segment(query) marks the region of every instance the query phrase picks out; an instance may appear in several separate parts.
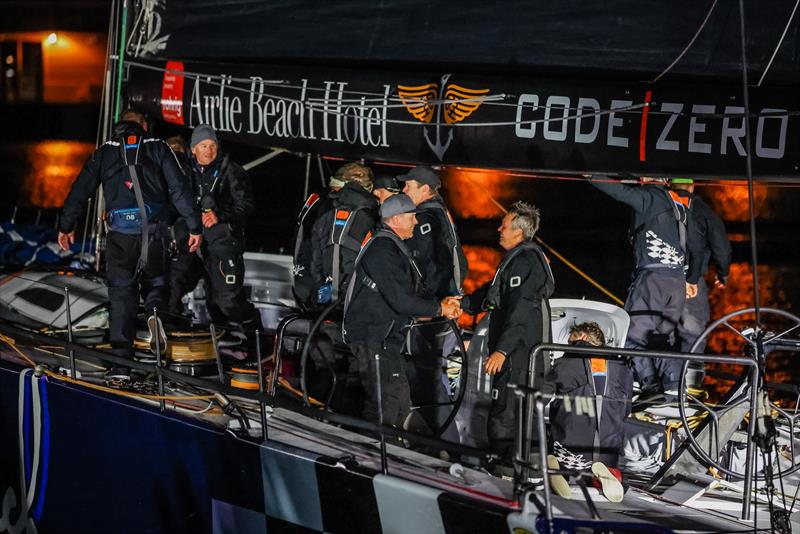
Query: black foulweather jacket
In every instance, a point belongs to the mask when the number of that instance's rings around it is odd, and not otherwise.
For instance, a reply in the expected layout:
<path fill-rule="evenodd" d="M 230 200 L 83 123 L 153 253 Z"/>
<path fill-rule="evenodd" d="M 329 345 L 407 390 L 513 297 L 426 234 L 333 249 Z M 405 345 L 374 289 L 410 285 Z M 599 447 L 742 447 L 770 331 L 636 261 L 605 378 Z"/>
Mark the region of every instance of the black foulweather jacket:
<path fill-rule="evenodd" d="M 554 292 L 554 279 L 544 256 L 539 247 L 531 243 L 524 243 L 506 253 L 493 279 L 471 294 L 463 297 L 462 308 L 471 315 L 484 311 L 490 311 L 490 319 L 488 337 L 488 348 L 490 353 L 497 351 L 507 355 L 504 367 L 508 367 L 514 359 L 514 366 L 526 362 L 532 347 L 543 341 L 544 321 L 549 319 L 549 314 L 542 309 L 547 307 L 543 302 Z"/>
<path fill-rule="evenodd" d="M 408 250 L 401 250 L 406 245 L 388 237 L 382 237 L 379 232 L 393 232 L 384 227 L 365 245 L 365 249 L 356 263 L 356 269 L 351 282 L 355 285 L 352 291 L 352 300 L 348 302 L 344 322 L 347 342 L 364 342 L 381 343 L 398 349 L 403 343 L 404 335 L 402 331 L 414 317 L 433 317 L 439 315 L 440 307 L 436 298 L 421 295 L 419 279 Z"/>
<path fill-rule="evenodd" d="M 630 232 L 637 269 L 656 268 L 681 274 L 686 258 L 686 249 L 691 246 L 687 232 L 687 243 L 682 247 L 679 232 L 679 223 L 673 208 L 674 203 L 664 187 L 657 185 L 632 186 L 616 182 L 590 180 L 591 184 L 613 198 L 630 206 L 633 210 L 633 215 Z M 687 220 L 686 209 L 677 205 L 684 226 Z"/>
<path fill-rule="evenodd" d="M 239 235 L 243 234 L 246 219 L 254 210 L 254 201 L 251 186 L 248 175 L 242 166 L 232 161 L 228 154 L 220 154 L 215 161 L 201 170 L 201 166 L 192 157 L 192 183 L 200 209 L 210 209 L 214 211 L 220 223 L 227 223 L 234 232 Z"/>
<path fill-rule="evenodd" d="M 468 264 L 454 225 L 450 219 L 448 212 L 441 197 L 437 196 L 418 205 L 417 223 L 412 239 L 408 242 L 415 260 L 422 270 L 426 286 L 433 294 L 440 298 L 458 294 L 467 274 Z M 460 272 L 456 278 L 455 272 L 456 264 Z"/>
<path fill-rule="evenodd" d="M 689 199 L 689 221 L 688 230 L 692 247 L 689 252 L 693 257 L 689 263 L 689 270 L 687 274 L 687 282 L 694 284 L 707 272 L 710 260 L 713 260 L 717 268 L 717 279 L 726 284 L 728 279 L 732 252 L 725 227 L 723 222 L 703 200 L 700 196 L 679 189 L 676 194 Z"/>
<path fill-rule="evenodd" d="M 148 136 L 137 122 L 119 121 L 113 128 L 111 139 L 95 151 L 85 165 L 75 181 L 65 202 L 60 220 L 60 231 L 68 233 L 74 230 L 86 202 L 96 191 L 102 182 L 107 213 L 119 209 L 129 209 L 138 208 L 131 181 L 130 172 L 123 156 L 124 146 L 139 143 L 137 173 L 141 185 L 144 202 L 152 209 L 151 222 L 170 222 L 170 203 L 187 221 L 187 225 L 192 233 L 200 233 L 201 226 L 191 190 L 190 182 L 183 173 L 171 149 L 163 140 Z"/>
<path fill-rule="evenodd" d="M 316 287 L 320 287 L 332 276 L 334 247 L 332 240 L 335 220 L 341 225 L 345 233 L 341 236 L 339 250 L 339 290 L 346 287 L 347 281 L 354 268 L 354 263 L 361 247 L 362 242 L 369 232 L 374 229 L 378 219 L 377 211 L 379 206 L 377 199 L 368 191 L 355 182 L 348 182 L 343 188 L 330 194 L 330 206 L 314 223 L 311 235 L 311 274 Z M 352 219 L 344 226 L 346 214 L 352 214 Z"/>

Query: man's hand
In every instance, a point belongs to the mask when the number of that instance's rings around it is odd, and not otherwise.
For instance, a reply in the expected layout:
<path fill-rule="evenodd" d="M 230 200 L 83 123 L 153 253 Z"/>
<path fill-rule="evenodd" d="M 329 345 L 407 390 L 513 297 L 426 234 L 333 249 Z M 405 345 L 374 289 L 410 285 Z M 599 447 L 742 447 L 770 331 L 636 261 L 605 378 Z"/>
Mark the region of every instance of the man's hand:
<path fill-rule="evenodd" d="M 486 361 L 484 365 L 484 369 L 487 374 L 493 375 L 499 372 L 503 365 L 506 359 L 506 356 L 500 352 L 493 352 Z"/>
<path fill-rule="evenodd" d="M 452 296 L 450 297 L 445 297 L 440 303 L 441 315 L 449 319 L 457 320 L 460 316 L 462 312 L 460 305 L 460 301 L 461 297 Z"/>
<path fill-rule="evenodd" d="M 202 241 L 202 235 L 198 234 L 190 234 L 188 240 L 188 244 L 189 252 L 192 253 L 196 251 L 199 248 Z"/>
<path fill-rule="evenodd" d="M 692 284 L 687 282 L 686 285 L 686 298 L 691 299 L 691 298 L 695 298 L 698 292 L 698 285 L 696 284 Z"/>
<path fill-rule="evenodd" d="M 73 232 L 67 233 L 59 232 L 57 240 L 59 245 L 62 249 L 66 251 L 70 249 L 70 246 L 74 243 L 74 239 L 75 235 L 73 230 Z"/>
<path fill-rule="evenodd" d="M 218 223 L 218 218 L 214 211 L 207 211 L 202 213 L 202 223 L 205 228 L 210 228 Z"/>
<path fill-rule="evenodd" d="M 718 273 L 715 279 L 714 285 L 716 288 L 723 289 L 726 287 L 727 281 L 727 277 L 720 277 Z"/>

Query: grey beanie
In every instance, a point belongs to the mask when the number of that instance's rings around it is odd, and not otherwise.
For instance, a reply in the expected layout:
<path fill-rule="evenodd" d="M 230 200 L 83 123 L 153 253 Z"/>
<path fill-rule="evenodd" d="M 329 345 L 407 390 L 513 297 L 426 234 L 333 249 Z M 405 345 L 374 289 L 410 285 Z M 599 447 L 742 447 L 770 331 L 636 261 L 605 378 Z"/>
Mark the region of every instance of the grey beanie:
<path fill-rule="evenodd" d="M 194 128 L 191 136 L 190 145 L 192 149 L 199 143 L 205 140 L 211 140 L 218 144 L 219 142 L 214 129 L 210 125 L 202 124 Z"/>

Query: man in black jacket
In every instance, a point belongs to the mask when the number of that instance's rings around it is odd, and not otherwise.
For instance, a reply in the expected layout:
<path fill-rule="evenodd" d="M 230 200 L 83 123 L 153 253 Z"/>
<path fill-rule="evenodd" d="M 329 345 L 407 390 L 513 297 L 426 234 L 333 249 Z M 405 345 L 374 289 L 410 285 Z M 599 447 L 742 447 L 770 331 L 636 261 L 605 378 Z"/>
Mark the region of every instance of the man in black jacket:
<path fill-rule="evenodd" d="M 470 314 L 489 311 L 488 349 L 490 353 L 484 365 L 485 372 L 492 376 L 492 400 L 487 431 L 491 450 L 507 462 L 511 460 L 513 439 L 516 431 L 513 394 L 507 387 L 509 383 L 527 383 L 530 352 L 536 344 L 549 341 L 549 311 L 547 300 L 554 290 L 554 280 L 548 263 L 541 249 L 532 241 L 539 227 L 540 217 L 538 209 L 523 202 L 516 202 L 498 227 L 500 245 L 506 252 L 492 280 L 471 294 L 463 297 L 462 308 Z M 544 372 L 541 363 L 537 372 Z"/>
<path fill-rule="evenodd" d="M 633 281 L 624 307 L 630 316 L 630 324 L 624 348 L 641 349 L 665 349 L 674 343 L 676 331 L 688 291 L 684 273 L 687 251 L 692 244 L 688 242 L 687 225 L 688 219 L 686 201 L 664 187 L 664 180 L 643 178 L 641 187 L 605 180 L 590 180 L 591 184 L 613 198 L 633 208 L 633 218 L 629 236 L 633 245 L 636 265 Z M 676 395 L 683 363 L 675 359 L 637 357 L 632 360 L 644 397 L 662 391 L 672 395 Z"/>
<path fill-rule="evenodd" d="M 694 181 L 689 178 L 673 178 L 670 186 L 679 196 L 688 199 L 690 240 L 698 249 L 689 251 L 691 255 L 698 255 L 697 259 L 689 262 L 687 299 L 678 326 L 681 351 L 688 352 L 710 320 L 710 309 L 708 297 L 709 289 L 705 279 L 710 260 L 714 261 L 716 268 L 715 288 L 724 288 L 728 280 L 731 258 L 731 249 L 724 223 L 703 200 L 700 196 L 694 194 Z M 704 341 L 697 347 L 697 352 L 703 352 L 705 347 Z"/>
<path fill-rule="evenodd" d="M 421 294 L 421 274 L 405 242 L 413 236 L 416 206 L 406 195 L 398 194 L 386 200 L 380 209 L 382 225 L 364 246 L 355 262 L 355 269 L 348 288 L 345 300 L 343 333 L 357 361 L 362 385 L 366 393 L 363 414 L 365 419 L 401 427 L 410 408 L 409 387 L 404 368 L 404 361 L 401 353 L 405 335 L 404 331 L 413 317 L 459 316 L 458 300 L 451 298 L 439 300 Z"/>
<path fill-rule="evenodd" d="M 192 183 L 198 207 L 201 211 L 204 242 L 201 251 L 202 259 L 191 251 L 181 249 L 171 264 L 171 311 L 179 314 L 182 310 L 181 298 L 188 292 L 192 291 L 200 279 L 205 277 L 207 284 L 206 290 L 222 317 L 211 317 L 216 321 L 225 320 L 230 324 L 232 337 L 227 340 L 229 344 L 245 340 L 244 330 L 261 329 L 260 316 L 252 304 L 247 300 L 243 290 L 244 272 L 244 233 L 245 219 L 254 209 L 252 191 L 246 171 L 226 154 L 220 153 L 215 131 L 209 125 L 199 125 L 193 131 L 191 138 L 191 152 Z M 180 233 L 180 224 L 176 224 L 176 236 Z"/>
<path fill-rule="evenodd" d="M 353 271 L 355 259 L 367 234 L 374 228 L 377 221 L 378 201 L 371 193 L 372 187 L 372 171 L 366 166 L 356 163 L 352 163 L 344 166 L 339 178 L 345 183 L 343 187 L 329 195 L 330 206 L 314 223 L 311 236 L 311 275 L 317 289 L 317 304 L 326 305 L 344 296 L 344 289 Z"/>
<path fill-rule="evenodd" d="M 311 193 L 304 203 L 297 217 L 293 251 L 293 292 L 297 305 L 302 309 L 306 310 L 316 307 L 319 287 L 311 274 L 312 254 L 312 233 L 314 224 L 319 217 L 330 209 L 331 205 L 330 195 L 340 190 L 345 184 L 344 177 L 348 169 L 354 169 L 349 172 L 359 172 L 350 163 L 339 168 L 334 176 L 330 177 L 328 195 Z"/>
<path fill-rule="evenodd" d="M 415 260 L 421 268 L 426 289 L 438 298 L 460 295 L 463 282 L 467 274 L 467 262 L 452 218 L 439 193 L 441 180 L 438 172 L 427 166 L 417 166 L 404 175 L 398 176 L 397 180 L 404 184 L 403 192 L 413 200 L 418 210 L 418 221 L 413 237 L 408 243 Z M 416 324 L 409 334 L 409 344 L 412 354 L 411 364 L 408 368 L 412 399 L 416 406 L 429 406 L 417 412 L 431 429 L 439 428 L 446 420 L 450 411 L 446 404 L 449 400 L 449 391 L 442 378 L 446 362 L 442 359 L 456 350 L 457 339 L 449 324 Z M 451 431 L 445 439 L 455 439 L 455 434 Z"/>
<path fill-rule="evenodd" d="M 60 221 L 58 243 L 66 250 L 74 241 L 74 229 L 88 198 L 95 194 L 98 186 L 102 184 L 109 230 L 106 253 L 106 273 L 110 303 L 109 336 L 113 354 L 132 359 L 136 317 L 140 290 L 148 315 L 154 308 L 166 310 L 167 289 L 165 277 L 167 254 L 167 225 L 170 218 L 170 204 L 185 218 L 188 229 L 187 249 L 196 250 L 201 243 L 200 224 L 192 198 L 190 186 L 169 146 L 162 140 L 146 135 L 147 125 L 142 114 L 129 110 L 122 114 L 121 121 L 114 125 L 111 139 L 94 152 L 75 181 L 65 202 Z M 129 379 L 130 368 L 114 365 L 107 374 L 108 379 Z M 152 321 L 148 321 L 155 342 L 166 343 L 162 329 Z"/>
<path fill-rule="evenodd" d="M 468 265 L 456 229 L 449 212 L 438 192 L 442 182 L 438 173 L 429 167 L 419 166 L 410 170 L 407 174 L 398 176 L 397 180 L 405 183 L 403 190 L 417 205 L 418 212 L 417 216 L 418 222 L 412 239 L 408 244 L 413 253 L 415 261 L 422 267 L 426 288 L 439 298 L 460 294 L 463 282 L 467 275 Z"/>

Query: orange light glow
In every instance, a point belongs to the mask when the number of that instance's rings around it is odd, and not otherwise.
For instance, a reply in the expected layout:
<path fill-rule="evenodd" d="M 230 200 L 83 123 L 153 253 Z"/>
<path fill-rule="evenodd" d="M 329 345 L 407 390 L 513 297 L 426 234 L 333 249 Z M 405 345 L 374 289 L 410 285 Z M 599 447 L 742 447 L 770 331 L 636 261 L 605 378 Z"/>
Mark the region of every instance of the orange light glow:
<path fill-rule="evenodd" d="M 446 168 L 443 172 L 443 178 L 447 188 L 447 194 L 448 204 L 459 218 L 477 218 L 481 219 L 502 218 L 503 212 L 489 197 L 496 199 L 500 204 L 511 203 L 511 198 L 509 194 L 515 190 L 509 185 L 510 179 L 502 171 L 478 169 Z"/>
<path fill-rule="evenodd" d="M 699 188 L 699 193 L 708 200 L 714 210 L 723 220 L 731 222 L 745 222 L 749 220 L 748 196 L 748 187 L 740 182 L 722 181 L 720 186 Z M 761 215 L 764 209 L 768 208 L 768 202 L 775 193 L 775 189 L 769 189 L 765 184 L 754 184 L 754 207 L 757 215 Z"/>
<path fill-rule="evenodd" d="M 498 248 L 483 246 L 464 245 L 463 249 L 468 261 L 469 269 L 468 275 L 464 282 L 463 286 L 464 292 L 468 294 L 474 291 L 487 282 L 491 281 L 504 253 Z M 460 326 L 467 328 L 472 328 L 473 322 L 473 317 L 464 313 L 459 322 Z M 474 320 L 477 322 L 481 318 L 483 314 L 479 314 Z"/>
<path fill-rule="evenodd" d="M 29 170 L 24 180 L 23 191 L 30 205 L 39 208 L 51 209 L 62 207 L 71 186 L 81 169 L 84 163 L 94 149 L 94 145 L 87 143 L 64 141 L 46 141 L 30 145 L 26 149 L 26 158 L 29 163 Z"/>
<path fill-rule="evenodd" d="M 753 288 L 752 269 L 750 263 L 732 263 L 730 270 L 729 284 L 723 289 L 711 289 L 709 296 L 712 319 L 717 319 L 727 314 L 753 305 Z M 758 265 L 759 283 L 759 294 L 762 307 L 785 309 L 790 307 L 783 282 L 788 277 L 793 276 L 793 271 L 788 267 Z M 709 337 L 706 352 L 721 354 L 744 355 L 746 350 L 746 343 L 740 336 L 729 329 L 719 327 L 713 331 Z M 791 383 L 793 379 L 791 360 L 795 355 L 780 351 L 775 351 L 768 356 L 766 378 L 767 382 L 782 382 Z M 706 377 L 706 384 L 709 390 L 714 393 L 716 399 L 732 385 L 731 381 Z M 740 331 L 755 325 L 754 313 L 735 317 L 730 325 Z M 717 370 L 732 375 L 741 374 L 745 370 L 740 366 L 718 364 L 712 367 Z M 767 330 L 782 331 L 785 325 L 769 324 L 770 319 L 775 320 L 775 315 L 764 315 L 762 319 Z M 786 402 L 795 400 L 786 398 Z"/>
<path fill-rule="evenodd" d="M 70 103 L 99 101 L 106 61 L 106 36 L 98 33 L 42 31 L 0 33 L 0 41 L 17 41 L 21 43 L 39 43 L 41 47 L 41 58 L 43 101 L 49 103 Z"/>

